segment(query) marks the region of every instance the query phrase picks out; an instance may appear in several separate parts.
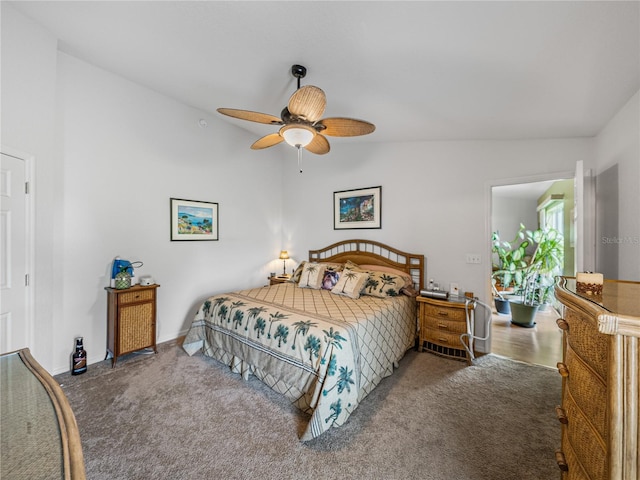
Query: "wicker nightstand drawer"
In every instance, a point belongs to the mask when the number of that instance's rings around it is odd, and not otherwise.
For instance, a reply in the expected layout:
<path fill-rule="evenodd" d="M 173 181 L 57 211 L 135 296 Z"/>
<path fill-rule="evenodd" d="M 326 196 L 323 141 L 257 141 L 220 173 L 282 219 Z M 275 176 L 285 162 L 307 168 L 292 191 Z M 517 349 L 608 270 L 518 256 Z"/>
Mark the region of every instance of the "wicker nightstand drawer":
<path fill-rule="evenodd" d="M 270 282 L 270 285 L 275 285 L 288 282 L 290 280 L 290 276 L 273 276 L 268 278 Z"/>
<path fill-rule="evenodd" d="M 155 288 L 150 290 L 139 290 L 131 291 L 127 290 L 122 293 L 118 295 L 118 301 L 120 305 L 139 302 L 150 301 L 154 300 Z"/>
<path fill-rule="evenodd" d="M 459 335 L 467 331 L 467 327 L 466 322 L 454 321 L 446 320 L 440 317 L 439 318 L 429 317 L 426 320 L 427 328 L 435 330 L 446 333 L 450 333 Z"/>
<path fill-rule="evenodd" d="M 464 322 L 466 323 L 466 315 L 464 309 L 435 306 L 426 304 L 425 307 L 425 313 L 426 315 L 435 319 L 439 319 L 455 321 Z"/>
<path fill-rule="evenodd" d="M 464 349 L 463 345 L 460 339 L 460 333 L 455 333 L 444 331 L 440 329 L 436 329 L 427 327 L 424 332 L 424 338 L 428 341 L 439 344 L 440 345 L 458 349 Z"/>

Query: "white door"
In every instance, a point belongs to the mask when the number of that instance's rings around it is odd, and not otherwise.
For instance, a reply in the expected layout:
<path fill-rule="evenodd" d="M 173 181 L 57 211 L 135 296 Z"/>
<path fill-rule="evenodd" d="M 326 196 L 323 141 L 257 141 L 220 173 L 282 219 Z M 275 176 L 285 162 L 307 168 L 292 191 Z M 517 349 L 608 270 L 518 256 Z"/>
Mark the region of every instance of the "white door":
<path fill-rule="evenodd" d="M 31 329 L 29 311 L 28 264 L 29 256 L 29 228 L 26 191 L 27 173 L 26 160 L 2 152 L 0 166 L 0 197 L 1 201 L 0 228 L 0 353 L 11 351 L 30 346 Z"/>
<path fill-rule="evenodd" d="M 575 266 L 576 272 L 589 271 L 595 271 L 595 191 L 594 180 L 590 170 L 585 171 L 583 161 L 577 161 L 576 166 L 574 189 L 574 210 L 573 215 L 575 234 Z"/>

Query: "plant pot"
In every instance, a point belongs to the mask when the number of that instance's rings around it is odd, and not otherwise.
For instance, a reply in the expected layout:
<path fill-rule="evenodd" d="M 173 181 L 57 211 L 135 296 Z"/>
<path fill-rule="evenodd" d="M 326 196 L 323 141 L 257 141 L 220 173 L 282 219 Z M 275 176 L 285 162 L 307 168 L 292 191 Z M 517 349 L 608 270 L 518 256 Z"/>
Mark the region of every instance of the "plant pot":
<path fill-rule="evenodd" d="M 550 310 L 551 308 L 551 304 L 549 303 L 542 303 L 539 305 L 538 312 L 545 312 Z"/>
<path fill-rule="evenodd" d="M 509 315 L 511 312 L 510 308 L 509 301 L 508 299 L 502 299 L 498 297 L 494 297 L 494 302 L 496 309 L 497 313 L 500 314 Z"/>
<path fill-rule="evenodd" d="M 509 300 L 511 311 L 512 323 L 516 325 L 528 328 L 531 328 L 535 326 L 535 317 L 539 307 L 539 304 L 527 305 L 520 300 Z"/>
<path fill-rule="evenodd" d="M 501 288 L 497 288 L 498 293 L 505 295 L 513 294 L 515 290 L 515 288 L 513 287 L 509 287 L 505 288 L 499 287 Z"/>

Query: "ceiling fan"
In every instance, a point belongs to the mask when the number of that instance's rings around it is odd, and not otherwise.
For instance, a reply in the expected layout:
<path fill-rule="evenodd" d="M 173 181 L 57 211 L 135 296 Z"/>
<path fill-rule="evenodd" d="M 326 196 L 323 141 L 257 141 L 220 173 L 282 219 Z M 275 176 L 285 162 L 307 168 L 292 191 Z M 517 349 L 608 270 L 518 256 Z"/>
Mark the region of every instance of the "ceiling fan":
<path fill-rule="evenodd" d="M 300 65 L 292 65 L 291 72 L 297 80 L 297 90 L 292 94 L 286 107 L 282 110 L 280 118 L 273 115 L 251 111 L 227 108 L 218 108 L 217 112 L 231 117 L 254 122 L 273 125 L 282 125 L 278 132 L 269 134 L 259 139 L 251 145 L 251 149 L 262 149 L 276 145 L 284 141 L 298 149 L 298 158 L 301 158 L 301 147 L 310 152 L 321 155 L 329 152 L 330 146 L 326 136 L 345 137 L 366 135 L 375 131 L 375 125 L 366 121 L 343 117 L 321 118 L 324 112 L 326 104 L 326 96 L 322 89 L 312 85 L 300 86 L 300 79 L 305 77 L 307 69 Z"/>

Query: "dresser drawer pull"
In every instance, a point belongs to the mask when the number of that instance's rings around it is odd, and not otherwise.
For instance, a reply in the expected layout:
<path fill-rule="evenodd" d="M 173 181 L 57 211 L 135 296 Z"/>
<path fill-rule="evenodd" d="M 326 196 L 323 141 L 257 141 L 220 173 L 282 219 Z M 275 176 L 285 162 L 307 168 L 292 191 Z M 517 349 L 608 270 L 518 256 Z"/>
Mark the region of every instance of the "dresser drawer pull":
<path fill-rule="evenodd" d="M 438 311 L 438 315 L 441 316 L 448 317 L 449 313 L 445 311 Z"/>
<path fill-rule="evenodd" d="M 447 329 L 449 328 L 447 324 L 439 323 L 438 324 L 438 328 L 443 329 Z"/>
<path fill-rule="evenodd" d="M 568 419 L 564 410 L 561 406 L 556 406 L 556 413 L 558 421 L 562 424 L 568 424 Z"/>
<path fill-rule="evenodd" d="M 558 318 L 556 321 L 557 326 L 562 330 L 568 332 L 569 330 L 569 325 L 567 321 L 562 318 Z"/>
<path fill-rule="evenodd" d="M 443 343 L 449 343 L 447 338 L 440 338 L 437 340 Z"/>
<path fill-rule="evenodd" d="M 569 371 L 567 367 L 564 363 L 560 362 L 557 363 L 557 367 L 559 374 L 563 377 L 568 377 L 569 375 Z"/>
<path fill-rule="evenodd" d="M 564 454 L 561 450 L 557 450 L 555 453 L 555 458 L 558 466 L 560 470 L 566 472 L 569 470 Z"/>

